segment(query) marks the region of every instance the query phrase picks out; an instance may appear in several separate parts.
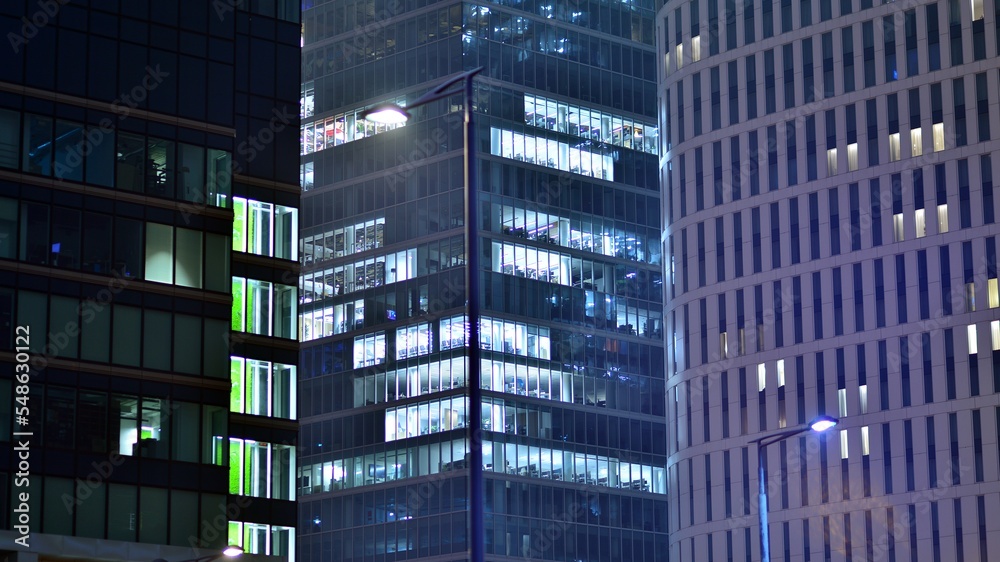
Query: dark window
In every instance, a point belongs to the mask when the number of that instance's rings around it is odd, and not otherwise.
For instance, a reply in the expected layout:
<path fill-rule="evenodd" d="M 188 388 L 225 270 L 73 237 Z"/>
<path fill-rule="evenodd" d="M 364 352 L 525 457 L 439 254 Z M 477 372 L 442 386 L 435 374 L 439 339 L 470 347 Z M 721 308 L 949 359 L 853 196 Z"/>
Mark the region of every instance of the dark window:
<path fill-rule="evenodd" d="M 882 21 L 883 27 L 883 38 L 885 74 L 885 81 L 888 82 L 898 79 L 898 72 L 896 52 L 895 31 L 895 21 L 894 16 L 885 16 Z"/>
<path fill-rule="evenodd" d="M 963 56 L 961 4 L 959 0 L 948 0 L 949 18 L 949 30 L 951 61 L 951 66 L 958 66 L 963 64 L 964 57 Z"/>
<path fill-rule="evenodd" d="M 938 5 L 936 2 L 926 6 L 928 63 L 928 70 L 932 71 L 941 69 L 940 38 Z"/>
<path fill-rule="evenodd" d="M 868 21 L 862 23 L 863 49 L 863 61 L 864 83 L 865 88 L 875 86 L 875 52 L 873 22 Z"/>
<path fill-rule="evenodd" d="M 854 92 L 855 88 L 854 51 L 853 46 L 853 31 L 852 27 L 846 27 L 842 29 L 842 35 L 843 55 L 842 59 L 844 79 L 844 92 Z"/>

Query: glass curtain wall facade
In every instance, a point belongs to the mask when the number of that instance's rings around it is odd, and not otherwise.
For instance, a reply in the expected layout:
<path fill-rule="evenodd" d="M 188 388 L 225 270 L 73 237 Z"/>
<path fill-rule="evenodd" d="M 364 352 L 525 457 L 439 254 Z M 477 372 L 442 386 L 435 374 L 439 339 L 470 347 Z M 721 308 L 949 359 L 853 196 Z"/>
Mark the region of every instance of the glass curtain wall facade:
<path fill-rule="evenodd" d="M 10 32 L 11 49 L 0 55 L 0 231 L 0 409 L 0 497 L 4 538 L 20 536 L 21 515 L 11 511 L 23 501 L 30 512 L 30 545 L 13 556 L 101 558 L 117 551 L 131 559 L 188 559 L 233 543 L 251 554 L 294 559 L 298 351 L 297 304 L 299 186 L 296 181 L 300 39 L 298 2 L 212 4 L 193 0 L 152 4 L 116 1 L 32 2 L 17 0 L 0 5 L 0 29 Z M 21 476 L 23 457 L 13 448 L 12 431 L 30 431 L 30 476 Z"/>
<path fill-rule="evenodd" d="M 668 433 L 671 557 L 683 560 L 756 559 L 760 550 L 757 522 L 757 451 L 750 441 L 773 432 L 801 427 L 820 414 L 838 417 L 841 423 L 821 438 L 809 434 L 766 447 L 772 560 L 991 560 L 1000 552 L 994 525 L 1000 491 L 996 435 L 1000 427 L 1000 303 L 997 286 L 997 138 L 1000 122 L 995 93 L 1000 85 L 999 3 L 974 0 L 902 3 L 843 0 L 764 1 L 668 0 L 656 14 L 662 131 L 667 303 L 666 313 Z"/>
<path fill-rule="evenodd" d="M 297 479 L 300 500 L 300 556 L 310 559 L 463 559 L 469 555 L 469 497 L 466 255 L 461 95 L 416 110 L 404 126 L 381 127 L 362 121 L 361 112 L 377 103 L 410 101 L 459 72 L 484 66 L 474 85 L 480 223 L 477 228 L 482 268 L 481 321 L 486 559 L 531 558 L 562 561 L 661 560 L 667 553 L 662 289 L 652 4 L 619 2 L 487 3 L 379 0 L 354 2 L 308 2 L 303 13 L 302 162 L 303 209 L 301 239 L 302 424 Z"/>

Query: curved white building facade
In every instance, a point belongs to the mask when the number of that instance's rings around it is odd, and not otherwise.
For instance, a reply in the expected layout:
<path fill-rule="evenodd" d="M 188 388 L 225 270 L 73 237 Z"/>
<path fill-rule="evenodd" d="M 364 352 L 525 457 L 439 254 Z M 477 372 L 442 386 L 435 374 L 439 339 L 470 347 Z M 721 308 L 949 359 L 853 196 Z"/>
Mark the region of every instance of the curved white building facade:
<path fill-rule="evenodd" d="M 771 558 L 775 561 L 977 561 L 1000 559 L 1000 483 L 997 438 L 1000 421 L 1000 290 L 997 278 L 997 179 L 1000 172 L 1000 2 L 993 0 L 900 1 L 880 4 L 871 0 L 668 0 L 657 13 L 664 225 L 666 358 L 671 561 L 759 561 L 757 452 L 754 438 L 802 426 L 820 413 L 841 418 L 840 425 L 822 437 L 804 434 L 767 447 Z"/>

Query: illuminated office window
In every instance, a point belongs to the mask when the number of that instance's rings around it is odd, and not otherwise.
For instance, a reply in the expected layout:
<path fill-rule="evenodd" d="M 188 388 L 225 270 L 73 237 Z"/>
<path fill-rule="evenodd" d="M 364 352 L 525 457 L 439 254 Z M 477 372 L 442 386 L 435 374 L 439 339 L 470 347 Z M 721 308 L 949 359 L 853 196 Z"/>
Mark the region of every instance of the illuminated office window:
<path fill-rule="evenodd" d="M 970 355 L 977 354 L 978 352 L 977 329 L 976 324 L 971 324 L 967 326 L 968 346 Z"/>
<path fill-rule="evenodd" d="M 728 341 L 726 332 L 722 332 L 720 335 L 720 358 L 724 359 L 728 357 Z"/>
<path fill-rule="evenodd" d="M 849 458 L 848 439 L 847 430 L 840 430 L 840 448 L 841 460 Z"/>
<path fill-rule="evenodd" d="M 904 240 L 904 228 L 903 213 L 898 213 L 893 215 L 893 225 L 894 241 L 899 242 Z"/>
<path fill-rule="evenodd" d="M 911 156 L 921 156 L 923 151 L 922 140 L 922 128 L 915 128 L 910 130 L 911 152 Z"/>
<path fill-rule="evenodd" d="M 918 209 L 915 211 L 915 215 L 916 237 L 919 238 L 926 236 L 926 226 L 925 209 Z"/>
<path fill-rule="evenodd" d="M 982 20 L 984 17 L 984 13 L 983 0 L 971 0 L 971 7 L 972 19 L 973 21 Z"/>
<path fill-rule="evenodd" d="M 858 170 L 858 143 L 852 143 L 847 146 L 848 162 L 848 171 L 854 171 Z"/>
<path fill-rule="evenodd" d="M 839 416 L 843 417 L 847 416 L 847 406 L 846 389 L 838 389 L 838 408 Z"/>
<path fill-rule="evenodd" d="M 868 398 L 867 385 L 859 385 L 859 395 L 860 413 L 864 414 L 868 413 Z"/>
<path fill-rule="evenodd" d="M 828 175 L 835 175 L 837 172 L 837 148 L 831 148 L 827 150 L 827 161 Z"/>
<path fill-rule="evenodd" d="M 766 371 L 765 364 L 761 363 L 762 364 L 758 364 L 757 369 L 758 391 L 760 392 L 765 390 L 766 386 Z"/>
<path fill-rule="evenodd" d="M 889 135 L 889 157 L 890 161 L 897 161 L 901 158 L 900 141 L 900 133 L 894 133 Z"/>
<path fill-rule="evenodd" d="M 869 441 L 869 427 L 864 425 L 861 429 L 862 449 L 862 456 L 868 456 L 870 452 Z"/>
<path fill-rule="evenodd" d="M 944 128 L 944 123 L 934 123 L 932 127 L 933 141 L 933 147 L 935 152 L 941 151 L 945 149 Z"/>
<path fill-rule="evenodd" d="M 939 233 L 944 233 L 948 232 L 949 228 L 948 223 L 948 215 L 947 204 L 942 204 L 937 206 L 938 222 L 938 229 Z"/>
<path fill-rule="evenodd" d="M 969 312 L 974 312 L 976 308 L 975 293 L 975 286 L 974 282 L 970 282 L 965 285 L 966 293 L 966 304 L 967 302 L 966 310 Z"/>
<path fill-rule="evenodd" d="M 991 278 L 987 280 L 988 305 L 990 309 L 1000 307 L 1000 290 L 998 290 L 998 278 Z"/>
<path fill-rule="evenodd" d="M 691 57 L 691 62 L 698 62 L 701 57 L 701 53 L 700 36 L 692 37 L 691 44 L 692 42 Z"/>

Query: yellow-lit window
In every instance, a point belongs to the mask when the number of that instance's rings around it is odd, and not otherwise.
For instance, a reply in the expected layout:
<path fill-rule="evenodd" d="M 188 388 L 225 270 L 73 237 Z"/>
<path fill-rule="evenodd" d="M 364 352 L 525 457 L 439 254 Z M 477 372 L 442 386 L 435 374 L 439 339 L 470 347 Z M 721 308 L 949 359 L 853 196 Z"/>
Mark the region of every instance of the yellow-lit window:
<path fill-rule="evenodd" d="M 936 152 L 944 150 L 945 146 L 944 135 L 944 127 L 943 123 L 935 123 L 932 127 L 934 151 Z"/>
<path fill-rule="evenodd" d="M 683 43 L 676 45 L 675 49 L 676 49 L 675 57 L 676 65 L 676 69 L 679 70 L 683 67 Z"/>
<path fill-rule="evenodd" d="M 848 171 L 854 171 L 858 170 L 858 143 L 852 143 L 847 146 Z"/>
<path fill-rule="evenodd" d="M 998 291 L 998 282 L 997 278 L 992 278 L 987 280 L 988 304 L 990 309 L 1000 307 L 1000 291 Z"/>
<path fill-rule="evenodd" d="M 900 133 L 894 133 L 889 135 L 889 155 L 890 161 L 897 161 L 901 158 L 900 149 Z"/>
<path fill-rule="evenodd" d="M 938 233 L 945 233 L 949 231 L 948 224 L 948 219 L 947 204 L 942 204 L 937 206 L 938 216 Z"/>
<path fill-rule="evenodd" d="M 700 60 L 701 56 L 700 40 L 700 36 L 692 37 L 691 44 L 692 42 L 691 57 L 691 61 L 696 62 Z"/>
<path fill-rule="evenodd" d="M 922 129 L 918 128 L 915 128 L 910 130 L 911 152 L 911 156 L 918 156 L 922 155 L 923 146 L 922 145 Z"/>
<path fill-rule="evenodd" d="M 926 228 L 925 209 L 918 209 L 915 211 L 915 215 L 916 237 L 919 238 L 926 236 Z"/>
<path fill-rule="evenodd" d="M 973 21 L 982 20 L 984 17 L 984 13 L 983 0 L 971 0 L 971 7 L 972 19 Z"/>

